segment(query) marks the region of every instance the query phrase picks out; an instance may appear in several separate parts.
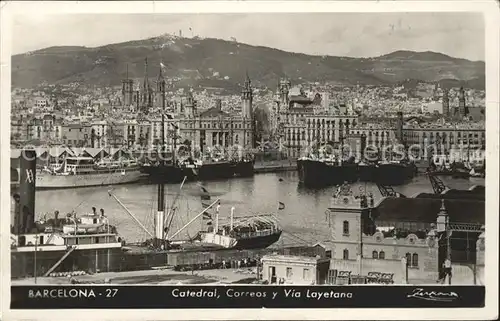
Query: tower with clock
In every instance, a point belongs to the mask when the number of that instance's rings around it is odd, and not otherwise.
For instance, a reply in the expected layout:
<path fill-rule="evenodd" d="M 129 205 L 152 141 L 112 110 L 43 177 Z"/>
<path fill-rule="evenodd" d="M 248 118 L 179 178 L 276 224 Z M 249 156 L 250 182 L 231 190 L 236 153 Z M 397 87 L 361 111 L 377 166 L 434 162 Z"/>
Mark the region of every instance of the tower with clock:
<path fill-rule="evenodd" d="M 334 245 L 332 251 L 332 258 L 342 260 L 357 260 L 361 254 L 362 248 L 362 240 L 363 218 L 369 214 L 369 203 L 372 203 L 369 196 L 365 193 L 364 189 L 360 188 L 359 192 L 354 192 L 349 184 L 345 183 L 339 187 L 333 196 L 331 204 L 328 210 L 329 219 L 332 236 L 332 240 Z"/>

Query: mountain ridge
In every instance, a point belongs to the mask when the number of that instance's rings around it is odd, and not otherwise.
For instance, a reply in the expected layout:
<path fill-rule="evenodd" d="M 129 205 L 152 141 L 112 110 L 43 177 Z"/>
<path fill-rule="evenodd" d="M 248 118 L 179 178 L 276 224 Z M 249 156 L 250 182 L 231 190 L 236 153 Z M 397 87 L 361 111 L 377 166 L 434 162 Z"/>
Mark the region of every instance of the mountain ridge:
<path fill-rule="evenodd" d="M 140 79 L 144 77 L 144 58 L 148 57 L 148 78 L 156 78 L 161 61 L 167 65 L 166 71 L 167 77 L 179 78 L 178 85 L 195 87 L 212 85 L 232 90 L 241 84 L 247 70 L 254 84 L 262 87 L 275 88 L 280 78 L 286 76 L 294 82 L 327 82 L 348 85 L 362 84 L 371 85 L 396 84 L 407 79 L 413 79 L 429 82 L 438 82 L 444 80 L 451 80 L 461 83 L 471 81 L 480 87 L 485 75 L 485 66 L 484 62 L 451 57 L 445 54 L 429 51 L 419 52 L 404 50 L 399 50 L 378 57 L 360 58 L 294 53 L 263 46 L 258 46 L 212 38 L 184 38 L 168 35 L 162 35 L 142 40 L 135 40 L 95 47 L 73 46 L 54 46 L 26 53 L 12 56 L 12 86 L 31 88 L 43 82 L 58 84 L 65 84 L 75 82 L 109 86 L 119 85 L 128 74 L 130 78 Z"/>

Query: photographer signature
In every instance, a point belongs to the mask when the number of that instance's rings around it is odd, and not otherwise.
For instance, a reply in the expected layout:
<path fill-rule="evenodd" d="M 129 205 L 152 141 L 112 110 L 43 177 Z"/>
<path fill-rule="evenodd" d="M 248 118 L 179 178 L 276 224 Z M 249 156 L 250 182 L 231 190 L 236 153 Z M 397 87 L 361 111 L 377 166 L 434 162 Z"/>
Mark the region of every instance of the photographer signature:
<path fill-rule="evenodd" d="M 455 300 L 459 298 L 459 295 L 455 292 L 451 292 L 429 291 L 423 291 L 425 290 L 421 288 L 418 288 L 414 289 L 412 294 L 407 295 L 408 298 L 415 298 L 425 300 L 433 301 L 450 302 Z"/>

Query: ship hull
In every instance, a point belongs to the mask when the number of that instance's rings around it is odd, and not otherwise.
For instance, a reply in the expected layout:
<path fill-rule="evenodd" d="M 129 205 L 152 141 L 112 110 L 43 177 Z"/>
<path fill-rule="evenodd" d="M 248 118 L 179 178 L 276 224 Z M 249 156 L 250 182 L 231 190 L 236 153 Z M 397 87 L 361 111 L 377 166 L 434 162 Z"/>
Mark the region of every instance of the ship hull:
<path fill-rule="evenodd" d="M 233 175 L 237 177 L 249 177 L 254 175 L 254 162 L 250 161 L 243 161 L 239 162 L 236 162 L 232 164 L 233 171 Z"/>
<path fill-rule="evenodd" d="M 374 177 L 376 181 L 373 182 L 386 185 L 401 185 L 406 183 L 406 182 L 414 177 L 414 167 L 409 164 L 382 164 L 378 165 Z"/>
<path fill-rule="evenodd" d="M 357 169 L 357 165 L 353 164 L 348 164 L 339 166 L 329 165 L 323 162 L 314 160 L 298 160 L 297 165 L 300 182 L 306 186 L 311 187 L 324 187 L 341 184 L 345 182 L 352 182 L 357 181 L 358 177 Z"/>
<path fill-rule="evenodd" d="M 100 186 L 124 184 L 138 182 L 142 175 L 141 171 L 139 169 L 135 170 L 127 170 L 123 173 L 120 169 L 114 172 L 105 172 L 92 174 L 78 175 L 55 175 L 47 173 L 37 173 L 36 178 L 36 190 L 53 189 L 57 189 Z"/>
<path fill-rule="evenodd" d="M 219 245 L 208 243 L 195 243 L 189 244 L 185 249 L 182 245 L 182 250 L 174 250 L 152 251 L 146 248 L 140 249 L 140 247 L 128 252 L 124 252 L 118 268 L 122 271 L 147 270 L 156 267 L 160 267 L 168 265 L 175 266 L 197 266 L 205 264 L 211 259 L 215 263 L 224 260 L 228 262 L 242 255 L 241 250 L 255 251 L 264 249 L 277 242 L 283 232 L 280 231 L 273 234 L 255 237 L 238 239 L 235 245 L 229 248 L 225 248 Z"/>
<path fill-rule="evenodd" d="M 198 170 L 198 180 L 210 180 L 225 179 L 230 178 L 234 176 L 234 170 L 229 162 L 220 162 L 216 163 L 207 163 L 202 165 Z"/>
<path fill-rule="evenodd" d="M 375 165 L 362 165 L 358 166 L 358 171 L 359 181 L 364 182 L 375 182 L 377 173 L 376 174 L 377 169 Z"/>
<path fill-rule="evenodd" d="M 280 239 L 282 232 L 279 232 L 263 236 L 249 238 L 241 239 L 243 238 L 238 239 L 236 245 L 232 248 L 237 249 L 262 249 L 266 248 L 275 243 Z"/>
<path fill-rule="evenodd" d="M 148 175 L 149 180 L 154 183 L 179 183 L 183 181 L 184 177 L 186 177 L 188 181 L 197 180 L 197 174 L 196 169 L 190 168 L 183 168 L 171 165 L 166 165 L 164 166 L 142 166 L 142 172 Z"/>

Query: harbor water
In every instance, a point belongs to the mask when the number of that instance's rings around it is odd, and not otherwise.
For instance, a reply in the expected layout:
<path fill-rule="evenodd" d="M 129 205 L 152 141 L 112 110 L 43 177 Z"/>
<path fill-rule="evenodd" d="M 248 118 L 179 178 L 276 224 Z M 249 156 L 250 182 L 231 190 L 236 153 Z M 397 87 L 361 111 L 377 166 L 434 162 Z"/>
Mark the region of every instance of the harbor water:
<path fill-rule="evenodd" d="M 235 207 L 235 217 L 269 214 L 275 215 L 284 231 L 280 241 L 275 245 L 296 245 L 313 244 L 318 241 L 331 239 L 325 214 L 336 187 L 331 187 L 318 190 L 309 189 L 299 186 L 297 172 L 273 173 L 257 174 L 253 177 L 207 182 L 191 182 L 185 184 L 176 203 L 176 208 L 170 231 L 170 235 L 186 224 L 203 209 L 200 200 L 201 185 L 211 193 L 213 201 L 218 198 L 221 200 L 220 221 L 229 219 L 231 207 Z M 36 206 L 37 218 L 53 218 L 55 209 L 59 211 L 59 217 L 65 217 L 67 213 L 74 211 L 80 215 L 92 212 L 92 207 L 105 210 L 111 224 L 116 226 L 120 235 L 128 242 L 142 241 L 150 237 L 116 200 L 108 194 L 108 190 L 112 189 L 112 192 L 139 221 L 153 234 L 154 214 L 157 209 L 157 186 L 144 182 L 128 185 L 41 191 L 36 191 Z M 418 176 L 406 185 L 394 187 L 394 190 L 409 197 L 417 193 L 424 192 L 433 193 L 431 184 L 426 176 Z M 466 189 L 474 185 L 484 185 L 484 179 L 464 179 L 442 178 L 444 184 L 450 188 Z M 176 239 L 186 239 L 195 235 L 202 227 L 201 217 L 188 226 Z M 354 193 L 358 193 L 361 189 L 373 193 L 376 200 L 382 196 L 375 184 L 356 183 L 351 186 Z M 181 185 L 166 185 L 166 209 L 170 208 Z M 285 204 L 284 209 L 278 210 L 279 202 Z"/>

